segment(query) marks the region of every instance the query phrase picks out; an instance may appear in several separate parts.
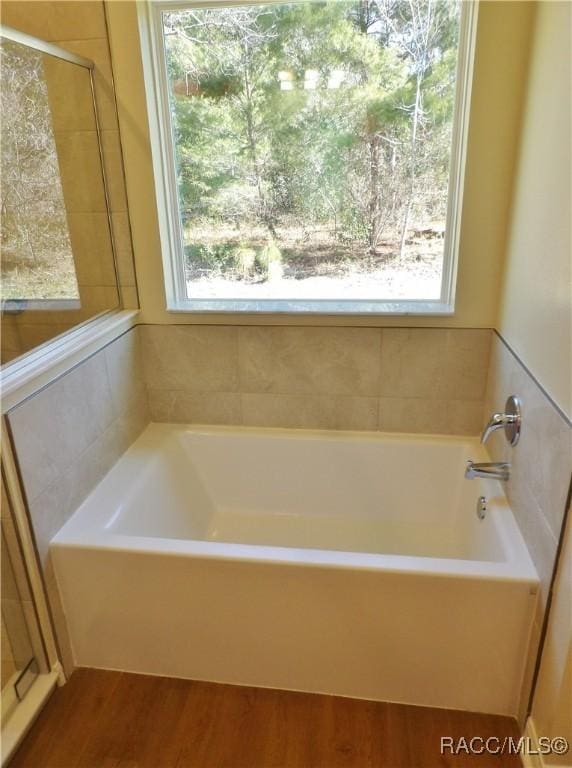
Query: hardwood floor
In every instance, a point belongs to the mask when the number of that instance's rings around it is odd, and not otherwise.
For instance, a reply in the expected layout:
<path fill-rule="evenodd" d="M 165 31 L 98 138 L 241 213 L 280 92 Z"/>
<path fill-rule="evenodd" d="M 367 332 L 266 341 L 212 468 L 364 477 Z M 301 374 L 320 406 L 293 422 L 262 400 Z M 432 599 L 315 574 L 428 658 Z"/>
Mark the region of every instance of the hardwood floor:
<path fill-rule="evenodd" d="M 391 768 L 504 768 L 521 766 L 518 756 L 440 755 L 440 737 L 519 737 L 516 723 L 510 718 L 307 694 L 213 684 L 95 670 L 79 669 L 66 686 L 56 691 L 10 763 L 10 768 Z"/>

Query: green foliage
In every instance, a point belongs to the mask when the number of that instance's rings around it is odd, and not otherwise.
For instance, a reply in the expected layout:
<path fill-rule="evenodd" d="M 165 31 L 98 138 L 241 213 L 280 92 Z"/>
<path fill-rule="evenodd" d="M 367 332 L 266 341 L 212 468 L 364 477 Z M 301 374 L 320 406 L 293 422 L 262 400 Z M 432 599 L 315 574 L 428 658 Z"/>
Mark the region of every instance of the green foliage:
<path fill-rule="evenodd" d="M 192 9 L 165 12 L 166 43 L 182 222 L 186 229 L 206 220 L 213 228 L 237 227 L 241 232 L 257 230 L 257 245 L 249 235 L 246 245 L 186 245 L 186 258 L 196 266 L 235 269 L 239 275 L 252 275 L 254 268 L 265 274 L 282 259 L 277 229 L 292 224 L 309 232 L 326 227 L 339 242 L 355 241 L 374 249 L 385 231 L 397 238 L 405 212 L 411 209 L 418 218 L 445 217 L 449 151 L 453 104 L 459 5 L 453 0 L 331 0 L 319 2 Z M 260 230 L 270 239 L 261 246 Z"/>

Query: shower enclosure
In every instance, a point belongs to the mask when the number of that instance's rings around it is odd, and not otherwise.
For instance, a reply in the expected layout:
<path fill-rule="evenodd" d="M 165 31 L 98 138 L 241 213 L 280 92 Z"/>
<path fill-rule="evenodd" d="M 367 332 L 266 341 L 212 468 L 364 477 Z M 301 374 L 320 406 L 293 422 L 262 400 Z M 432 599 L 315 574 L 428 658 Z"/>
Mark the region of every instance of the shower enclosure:
<path fill-rule="evenodd" d="M 1 195 L 1 236 L 2 316 L 1 363 L 5 364 L 102 313 L 119 307 L 116 270 L 101 149 L 99 126 L 92 84 L 92 62 L 19 32 L 2 27 L 0 89 L 2 120 L 0 151 L 2 176 Z"/>
<path fill-rule="evenodd" d="M 39 590 L 40 586 L 37 573 L 31 560 L 29 530 L 21 528 L 25 521 L 18 519 L 18 505 L 23 512 L 21 497 L 13 499 L 8 489 L 13 468 L 10 461 L 9 448 L 3 439 L 2 468 L 1 540 L 1 713 L 2 739 L 2 765 L 7 760 L 23 735 L 36 712 L 55 686 L 59 674 L 53 637 L 48 626 L 42 632 L 41 613 L 46 619 L 46 604 Z"/>
<path fill-rule="evenodd" d="M 49 353 L 61 343 L 53 339 L 120 306 L 115 255 L 93 79 L 94 62 L 17 30 L 0 26 L 1 168 L 1 354 L 2 372 L 18 374 L 30 361 Z M 2 416 L 1 593 L 1 702 L 2 766 L 7 761 L 55 686 L 65 680 L 45 588 L 45 573 L 40 566 L 7 425 Z"/>

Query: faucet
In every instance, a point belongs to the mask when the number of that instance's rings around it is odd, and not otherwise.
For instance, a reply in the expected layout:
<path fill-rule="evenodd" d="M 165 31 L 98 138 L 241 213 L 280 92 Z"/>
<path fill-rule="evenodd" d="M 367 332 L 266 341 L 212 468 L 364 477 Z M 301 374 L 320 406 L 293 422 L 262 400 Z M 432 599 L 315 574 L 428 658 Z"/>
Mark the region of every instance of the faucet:
<path fill-rule="evenodd" d="M 520 399 L 512 394 L 506 401 L 504 413 L 494 413 L 489 420 L 482 433 L 480 441 L 483 445 L 494 431 L 504 429 L 505 437 L 511 446 L 515 446 L 518 442 L 520 436 L 522 417 L 521 418 Z M 505 462 L 493 462 L 475 463 L 468 459 L 465 475 L 465 479 L 483 478 L 494 479 L 507 482 L 510 476 L 510 464 Z"/>
<path fill-rule="evenodd" d="M 508 481 L 510 476 L 510 464 L 505 462 L 493 462 L 475 463 L 471 460 L 468 460 L 465 472 L 465 479 L 471 479 L 480 478 L 495 479 L 503 481 Z"/>
<path fill-rule="evenodd" d="M 491 416 L 482 433 L 481 438 L 481 443 L 484 444 L 493 432 L 499 429 L 504 429 L 506 438 L 511 446 L 515 446 L 519 440 L 522 420 L 520 406 L 520 402 L 518 397 L 511 395 L 506 401 L 504 413 L 496 413 Z"/>

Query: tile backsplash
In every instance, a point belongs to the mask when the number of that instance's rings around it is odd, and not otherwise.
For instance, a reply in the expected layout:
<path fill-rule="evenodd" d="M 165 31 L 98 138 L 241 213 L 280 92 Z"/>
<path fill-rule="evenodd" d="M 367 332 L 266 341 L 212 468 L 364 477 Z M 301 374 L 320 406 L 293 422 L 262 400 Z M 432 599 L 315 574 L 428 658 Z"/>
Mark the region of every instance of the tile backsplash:
<path fill-rule="evenodd" d="M 518 359 L 496 334 L 492 341 L 489 371 L 485 400 L 484 421 L 494 412 L 503 411 L 506 398 L 513 393 L 521 398 L 523 423 L 520 440 L 516 447 L 511 448 L 500 431 L 492 435 L 488 443 L 489 452 L 493 461 L 507 461 L 511 463 L 511 476 L 506 486 L 506 491 L 511 507 L 535 565 L 541 582 L 536 614 L 532 629 L 528 658 L 521 699 L 520 722 L 524 721 L 529 692 L 542 630 L 571 479 L 572 465 L 572 428 L 567 418 L 560 412 Z"/>
<path fill-rule="evenodd" d="M 57 589 L 48 554 L 49 543 L 52 538 L 150 421 L 145 386 L 143 379 L 138 331 L 131 330 L 7 413 L 26 499 L 64 665 L 69 671 L 73 666 Z"/>
<path fill-rule="evenodd" d="M 494 412 L 503 411 L 506 397 L 512 393 L 520 397 L 523 421 L 521 436 L 516 447 L 511 448 L 500 431 L 492 435 L 487 444 L 492 460 L 511 462 L 511 477 L 506 487 L 507 495 L 542 582 L 541 605 L 545 604 L 566 505 L 572 470 L 572 429 L 566 417 L 559 411 L 522 364 L 496 334 L 492 344 L 483 420 Z"/>
<path fill-rule="evenodd" d="M 267 426 L 476 434 L 481 427 L 491 334 L 488 329 L 398 329 L 315 327 L 161 326 L 140 326 L 146 382 L 153 421 L 167 421 Z"/>

